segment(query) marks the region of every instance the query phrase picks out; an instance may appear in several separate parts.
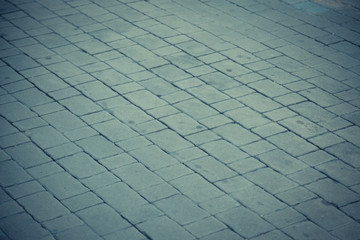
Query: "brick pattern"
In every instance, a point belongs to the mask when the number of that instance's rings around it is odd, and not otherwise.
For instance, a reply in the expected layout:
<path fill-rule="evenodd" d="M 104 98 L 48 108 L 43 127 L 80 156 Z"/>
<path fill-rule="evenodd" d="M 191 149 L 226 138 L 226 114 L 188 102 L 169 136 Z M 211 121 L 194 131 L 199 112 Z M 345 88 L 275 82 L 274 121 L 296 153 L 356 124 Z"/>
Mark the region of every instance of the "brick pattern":
<path fill-rule="evenodd" d="M 360 233 L 360 87 L 358 79 L 360 75 L 360 5 L 358 1 L 273 0 L 269 1 L 251 0 L 144 0 L 55 0 L 2 0 L 0 11 L 0 239 L 77 239 L 129 239 L 133 240 L 190 239 L 359 239 Z"/>

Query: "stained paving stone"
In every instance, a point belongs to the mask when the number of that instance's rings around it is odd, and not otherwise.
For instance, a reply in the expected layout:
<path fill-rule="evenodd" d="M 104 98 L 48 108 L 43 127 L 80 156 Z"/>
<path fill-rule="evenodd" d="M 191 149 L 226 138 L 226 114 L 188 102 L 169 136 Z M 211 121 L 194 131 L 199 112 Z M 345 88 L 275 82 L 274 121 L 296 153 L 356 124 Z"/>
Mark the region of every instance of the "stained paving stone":
<path fill-rule="evenodd" d="M 316 199 L 303 203 L 296 206 L 296 209 L 302 213 L 317 224 L 327 230 L 334 230 L 340 226 L 350 223 L 352 221 L 350 217 L 347 216 L 333 206 L 327 203 L 325 200 Z"/>
<path fill-rule="evenodd" d="M 211 157 L 203 157 L 205 158 L 201 158 L 187 162 L 186 163 L 187 166 L 204 177 L 210 182 L 214 182 L 232 177 L 238 174 L 236 174 L 236 173 L 229 168 L 224 164 Z"/>
<path fill-rule="evenodd" d="M 359 195 L 340 184 L 332 180 L 327 178 L 328 179 L 323 179 L 316 182 L 310 184 L 306 186 L 308 189 L 324 198 L 325 200 L 338 206 L 343 206 L 359 199 Z M 337 194 L 332 194 L 335 193 Z"/>
<path fill-rule="evenodd" d="M 156 1 L 71 1 L 37 2 L 29 1 L 5 2 L 0 10 L 3 18 L 0 31 L 0 172 L 0 216 L 0 238 L 9 239 L 208 239 L 357 239 L 359 234 L 359 168 L 358 107 L 360 103 L 358 78 L 359 41 L 355 2 L 351 0 L 346 4 L 305 0 L 264 3 L 253 2 L 201 1 L 184 2 Z"/>

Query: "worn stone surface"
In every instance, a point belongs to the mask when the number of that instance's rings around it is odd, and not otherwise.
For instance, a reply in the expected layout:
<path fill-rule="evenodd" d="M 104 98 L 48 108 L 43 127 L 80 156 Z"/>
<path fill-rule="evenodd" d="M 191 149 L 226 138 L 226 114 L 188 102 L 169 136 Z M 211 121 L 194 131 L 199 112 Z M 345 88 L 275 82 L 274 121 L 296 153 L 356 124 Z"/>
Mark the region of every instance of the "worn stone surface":
<path fill-rule="evenodd" d="M 354 0 L 341 1 L 297 0 L 242 1 L 226 0 L 83 0 L 77 1 L 1 0 L 0 8 L 0 239 L 78 240 L 101 239 L 159 240 L 164 239 L 199 239 L 203 240 L 236 239 L 264 240 L 271 239 L 359 239 L 360 231 L 360 108 L 360 4 Z"/>

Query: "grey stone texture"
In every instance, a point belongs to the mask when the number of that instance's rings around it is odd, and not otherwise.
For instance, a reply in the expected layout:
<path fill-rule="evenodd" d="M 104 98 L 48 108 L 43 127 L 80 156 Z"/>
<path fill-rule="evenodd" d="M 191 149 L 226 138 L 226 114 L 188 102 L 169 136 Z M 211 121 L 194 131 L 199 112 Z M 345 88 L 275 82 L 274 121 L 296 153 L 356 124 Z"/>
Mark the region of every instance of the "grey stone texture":
<path fill-rule="evenodd" d="M 0 240 L 94 240 L 197 239 L 201 240 L 238 239 L 260 240 L 321 239 L 360 239 L 360 47 L 360 3 L 355 0 L 338 1 L 334 0 L 250 0 L 246 1 L 224 0 L 82 0 L 76 1 L 0 0 Z"/>

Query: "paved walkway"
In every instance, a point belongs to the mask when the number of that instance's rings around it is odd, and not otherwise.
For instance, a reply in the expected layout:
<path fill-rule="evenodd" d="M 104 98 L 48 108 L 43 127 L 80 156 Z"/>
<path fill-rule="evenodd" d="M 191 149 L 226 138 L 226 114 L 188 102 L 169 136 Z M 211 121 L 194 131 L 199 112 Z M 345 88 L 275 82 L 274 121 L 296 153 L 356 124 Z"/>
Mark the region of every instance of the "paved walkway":
<path fill-rule="evenodd" d="M 360 240 L 360 1 L 334 0 L 20 0 L 0 0 L 0 185 L 0 239 L 39 240 L 91 240 L 96 239 L 115 240 L 174 240 L 178 239 L 225 240 L 250 239 L 254 240 L 323 239 Z"/>

